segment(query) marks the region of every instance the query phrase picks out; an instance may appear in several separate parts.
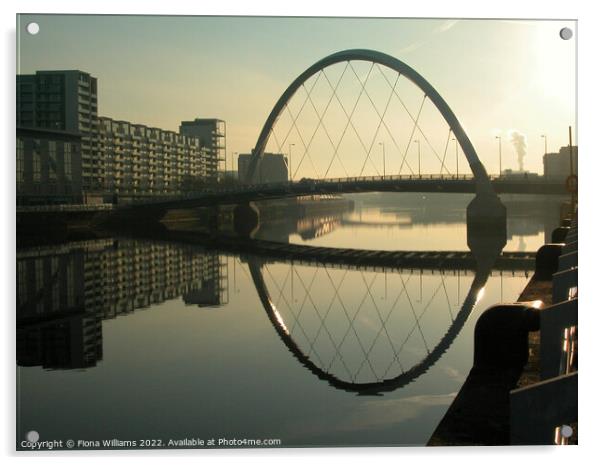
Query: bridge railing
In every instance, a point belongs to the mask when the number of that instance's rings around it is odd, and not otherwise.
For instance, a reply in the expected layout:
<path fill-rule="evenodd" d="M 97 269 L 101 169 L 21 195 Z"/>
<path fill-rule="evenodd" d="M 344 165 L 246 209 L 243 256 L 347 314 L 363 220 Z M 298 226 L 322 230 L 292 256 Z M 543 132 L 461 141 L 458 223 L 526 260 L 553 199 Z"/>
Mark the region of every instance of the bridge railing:
<path fill-rule="evenodd" d="M 249 192 L 270 189 L 280 189 L 295 186 L 303 185 L 312 186 L 372 182 L 384 182 L 407 181 L 417 180 L 424 181 L 470 181 L 474 179 L 472 174 L 406 174 L 402 175 L 372 176 L 337 177 L 335 178 L 305 178 L 296 181 L 270 182 L 247 184 L 237 186 L 219 187 L 211 192 L 224 193 Z M 543 177 L 539 176 L 533 176 L 523 177 L 519 175 L 489 175 L 489 179 L 493 182 L 505 181 L 508 182 L 523 182 L 526 180 L 530 183 L 537 183 L 544 184 L 550 182 Z"/>

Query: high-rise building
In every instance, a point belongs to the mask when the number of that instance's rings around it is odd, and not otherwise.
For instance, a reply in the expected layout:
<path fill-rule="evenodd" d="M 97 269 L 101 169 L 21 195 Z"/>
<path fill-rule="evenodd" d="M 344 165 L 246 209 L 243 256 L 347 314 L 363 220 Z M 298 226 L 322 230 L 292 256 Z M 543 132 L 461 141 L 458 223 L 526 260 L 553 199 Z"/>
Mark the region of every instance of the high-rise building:
<path fill-rule="evenodd" d="M 180 134 L 187 136 L 193 136 L 199 138 L 203 147 L 209 149 L 209 156 L 207 161 L 206 174 L 206 178 L 210 181 L 216 182 L 218 179 L 219 165 L 223 160 L 225 172 L 226 140 L 226 125 L 223 120 L 215 119 L 204 119 L 198 118 L 192 121 L 182 121 L 179 130 Z"/>
<path fill-rule="evenodd" d="M 264 153 L 256 167 L 254 175 L 251 183 L 268 183 L 287 182 L 288 178 L 288 159 L 282 154 Z M 251 154 L 240 154 L 238 160 L 238 178 L 245 182 L 251 159 Z"/>
<path fill-rule="evenodd" d="M 38 71 L 32 75 L 17 75 L 16 99 L 17 121 L 17 127 L 26 128 L 40 128 L 49 131 L 60 131 L 81 135 L 82 188 L 87 191 L 100 190 L 102 182 L 100 178 L 102 160 L 95 156 L 96 149 L 95 134 L 97 129 L 98 99 L 97 79 L 89 74 L 78 70 L 58 70 L 56 71 Z"/>

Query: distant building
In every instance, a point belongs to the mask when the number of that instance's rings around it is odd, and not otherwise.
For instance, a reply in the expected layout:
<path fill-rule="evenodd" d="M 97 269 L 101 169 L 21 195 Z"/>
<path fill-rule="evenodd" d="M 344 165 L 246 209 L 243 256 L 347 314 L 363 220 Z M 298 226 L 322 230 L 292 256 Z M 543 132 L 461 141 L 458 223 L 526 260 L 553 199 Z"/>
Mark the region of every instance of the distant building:
<path fill-rule="evenodd" d="M 192 121 L 182 121 L 179 130 L 180 134 L 200 138 L 201 146 L 207 149 L 209 154 L 206 170 L 206 176 L 209 181 L 217 182 L 218 178 L 219 164 L 222 160 L 225 164 L 226 144 L 226 125 L 223 120 L 215 119 L 202 119 L 198 118 Z"/>
<path fill-rule="evenodd" d="M 502 177 L 506 178 L 521 179 L 528 179 L 539 178 L 539 174 L 523 170 L 519 170 L 505 169 L 502 174 Z"/>
<path fill-rule="evenodd" d="M 258 183 L 287 182 L 288 178 L 288 159 L 282 154 L 264 153 L 256 168 L 252 183 Z M 240 154 L 238 160 L 238 176 L 241 181 L 245 182 L 251 159 L 251 154 Z"/>
<path fill-rule="evenodd" d="M 571 174 L 570 159 L 570 149 L 569 146 L 561 147 L 558 153 L 546 153 L 543 158 L 544 170 L 544 178 L 552 180 L 564 180 Z M 578 147 L 574 146 L 572 149 L 573 165 L 573 174 L 577 175 L 578 167 Z"/>

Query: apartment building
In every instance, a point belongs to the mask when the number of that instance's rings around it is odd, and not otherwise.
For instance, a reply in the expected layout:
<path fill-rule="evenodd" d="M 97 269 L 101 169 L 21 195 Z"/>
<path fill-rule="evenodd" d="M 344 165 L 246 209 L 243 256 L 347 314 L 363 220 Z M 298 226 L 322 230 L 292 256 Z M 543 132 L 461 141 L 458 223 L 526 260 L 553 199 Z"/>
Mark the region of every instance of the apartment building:
<path fill-rule="evenodd" d="M 207 173 L 212 167 L 210 150 L 203 146 L 199 138 L 138 124 L 134 124 L 126 121 L 118 121 L 105 117 L 100 117 L 98 128 L 98 155 L 103 161 L 103 169 L 104 191 L 120 195 L 140 195 L 181 194 L 197 186 L 198 179 L 207 179 Z"/>
<path fill-rule="evenodd" d="M 225 161 L 225 122 L 217 119 L 198 119 L 181 123 L 179 133 L 106 117 L 98 117 L 98 83 L 96 78 L 78 70 L 61 71 L 37 71 L 34 75 L 17 75 L 17 166 L 18 204 L 51 203 L 106 202 L 130 196 L 177 195 L 211 185 L 218 181 L 221 160 Z M 64 171 L 70 167 L 70 176 Z"/>
<path fill-rule="evenodd" d="M 81 143 L 81 157 L 82 169 L 81 173 L 82 189 L 86 191 L 101 189 L 101 162 L 96 155 L 96 144 L 95 137 L 98 121 L 98 94 L 97 79 L 79 70 L 65 70 L 63 71 L 39 71 L 30 75 L 17 75 L 16 96 L 17 128 L 35 128 L 79 135 Z"/>
<path fill-rule="evenodd" d="M 225 121 L 218 119 L 206 119 L 198 118 L 192 121 L 182 121 L 179 130 L 180 134 L 199 138 L 202 146 L 208 149 L 208 156 L 206 166 L 206 177 L 209 182 L 217 182 L 220 170 L 220 163 L 224 163 L 224 170 L 225 172 L 226 152 L 226 126 Z"/>
<path fill-rule="evenodd" d="M 16 184 L 17 204 L 57 202 L 55 203 L 82 203 L 82 168 L 81 137 L 79 133 L 68 132 L 63 130 L 53 130 L 38 128 L 18 128 L 16 142 Z"/>

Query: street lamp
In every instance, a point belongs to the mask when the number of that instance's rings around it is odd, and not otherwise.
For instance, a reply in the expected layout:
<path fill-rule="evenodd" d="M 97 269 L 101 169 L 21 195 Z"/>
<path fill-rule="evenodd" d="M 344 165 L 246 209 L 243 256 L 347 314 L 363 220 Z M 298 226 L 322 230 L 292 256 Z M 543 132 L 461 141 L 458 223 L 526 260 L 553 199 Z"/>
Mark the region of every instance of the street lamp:
<path fill-rule="evenodd" d="M 238 155 L 238 152 L 232 152 L 231 168 L 232 172 L 232 176 L 234 177 L 234 175 L 235 169 L 234 171 L 235 159 L 236 155 Z M 238 179 L 238 173 L 236 176 L 236 179 Z"/>
<path fill-rule="evenodd" d="M 455 146 L 456 164 L 456 179 L 459 179 L 459 171 L 458 152 L 458 143 L 457 139 L 453 138 L 452 137 L 452 141 L 455 141 Z"/>
<path fill-rule="evenodd" d="M 496 136 L 494 137 L 498 140 L 499 150 L 499 166 L 500 178 L 502 175 L 502 170 L 501 145 L 501 138 L 500 136 Z"/>
<path fill-rule="evenodd" d="M 418 139 L 419 140 L 414 140 L 415 143 L 417 143 L 418 149 L 418 174 L 420 178 L 421 176 L 421 169 L 420 152 L 420 140 Z"/>
<path fill-rule="evenodd" d="M 379 142 L 378 144 L 382 146 L 383 162 L 383 180 L 385 177 L 386 173 L 385 156 L 385 147 L 384 142 Z"/>
<path fill-rule="evenodd" d="M 544 155 L 547 154 L 547 135 L 541 135 L 541 139 L 542 137 L 544 140 Z"/>
<path fill-rule="evenodd" d="M 289 177 L 291 182 L 293 181 L 292 174 L 292 146 L 296 146 L 295 145 L 294 143 L 289 143 Z"/>

